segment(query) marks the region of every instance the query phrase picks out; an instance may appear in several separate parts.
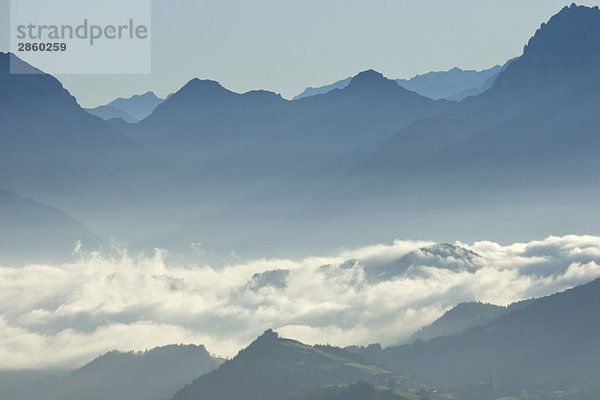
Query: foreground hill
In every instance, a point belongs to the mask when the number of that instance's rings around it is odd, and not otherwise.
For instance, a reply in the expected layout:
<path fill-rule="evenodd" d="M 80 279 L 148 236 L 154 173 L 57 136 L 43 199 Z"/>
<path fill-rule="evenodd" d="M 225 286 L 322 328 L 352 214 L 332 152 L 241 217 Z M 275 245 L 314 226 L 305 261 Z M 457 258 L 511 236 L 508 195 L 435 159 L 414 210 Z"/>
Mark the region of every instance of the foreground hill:
<path fill-rule="evenodd" d="M 319 390 L 306 393 L 297 394 L 285 400 L 423 400 L 427 399 L 426 392 L 420 392 L 416 394 L 399 391 L 386 387 L 378 387 L 366 382 L 358 382 L 354 384 L 346 386 L 330 386 Z"/>
<path fill-rule="evenodd" d="M 177 390 L 197 377 L 218 367 L 222 361 L 211 356 L 203 346 L 182 346 L 172 345 L 138 353 L 125 353 L 113 351 L 98 358 L 64 378 L 46 379 L 25 387 L 3 399 L 10 400 L 28 400 L 33 399 L 56 400 L 78 400 L 82 399 L 97 400 L 113 399 L 118 400 L 163 400 L 174 394 Z"/>
<path fill-rule="evenodd" d="M 280 338 L 273 331 L 269 330 L 246 348 L 240 351 L 236 357 L 226 362 L 218 369 L 197 379 L 190 385 L 182 389 L 174 396 L 173 400 L 211 400 L 234 399 L 257 400 L 279 400 L 284 399 L 299 391 L 315 389 L 328 385 L 353 383 L 362 380 L 385 380 L 393 375 L 391 372 L 369 364 L 363 361 L 357 356 L 340 349 L 328 347 L 311 347 L 294 340 Z"/>

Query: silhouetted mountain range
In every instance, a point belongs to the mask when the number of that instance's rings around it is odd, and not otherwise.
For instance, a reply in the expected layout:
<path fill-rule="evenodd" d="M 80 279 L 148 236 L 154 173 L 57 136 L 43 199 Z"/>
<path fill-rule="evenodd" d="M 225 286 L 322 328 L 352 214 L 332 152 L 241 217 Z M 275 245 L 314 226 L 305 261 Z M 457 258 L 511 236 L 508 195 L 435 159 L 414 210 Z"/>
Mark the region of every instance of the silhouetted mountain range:
<path fill-rule="evenodd" d="M 302 98 L 313 96 L 321 94 L 325 94 L 335 89 L 342 89 L 348 86 L 353 77 L 348 77 L 348 78 L 341 80 L 335 82 L 331 84 L 319 87 L 311 87 L 307 88 L 301 93 L 294 97 L 293 100 L 298 100 Z"/>
<path fill-rule="evenodd" d="M 600 9 L 573 5 L 563 9 L 536 32 L 520 56 L 503 68 L 475 74 L 456 70 L 414 78 L 422 93 L 433 80 L 441 79 L 454 89 L 436 83 L 429 96 L 468 97 L 460 101 L 434 100 L 410 90 L 370 69 L 317 94 L 289 101 L 270 91 L 232 92 L 214 81 L 194 79 L 146 115 L 160 100 L 151 94 L 114 103 L 138 123 L 98 118 L 82 109 L 59 81 L 8 54 L 0 54 L 0 188 L 0 262 L 48 260 L 68 253 L 78 241 L 100 246 L 101 238 L 117 238 L 135 247 L 165 247 L 184 254 L 197 241 L 214 253 L 250 255 L 294 256 L 294 249 L 347 247 L 403 236 L 456 240 L 540 235 L 579 231 L 598 233 L 600 122 Z M 600 316 L 600 284 L 600 280 L 558 294 L 505 307 L 476 303 L 461 304 L 415 335 L 415 343 L 383 349 L 376 345 L 345 350 L 329 346 L 311 346 L 277 336 L 271 329 L 227 362 L 211 357 L 202 346 L 170 346 L 141 353 L 108 353 L 66 377 L 46 379 L 4 395 L 10 400 L 140 399 L 173 400 L 402 399 L 416 400 L 416 393 L 381 388 L 411 376 L 433 386 L 477 384 L 523 386 L 548 385 L 593 388 L 600 373 Z M 444 244 L 421 248 L 395 260 L 369 260 L 360 272 L 372 284 L 424 274 L 418 264 L 426 262 L 445 272 L 478 273 L 483 266 L 480 255 L 456 245 Z M 291 269 L 270 269 L 247 277 L 244 292 L 285 289 Z M 38 73 L 21 75 L 8 73 L 11 60 L 20 69 Z M 554 279 L 539 271 L 540 279 Z"/>
<path fill-rule="evenodd" d="M 19 64 L 23 68 L 32 68 L 12 55 L 0 52 L 0 185 L 6 189 L 29 194 L 44 193 L 50 198 L 52 193 L 60 192 L 75 182 L 81 187 L 82 180 L 93 179 L 95 184 L 99 177 L 118 167 L 117 159 L 121 154 L 130 152 L 130 141 L 104 121 L 85 112 L 63 86 L 52 76 L 40 73 L 20 75 L 10 74 L 9 67 L 11 57 L 14 66 Z"/>
<path fill-rule="evenodd" d="M 517 224 L 543 209 L 543 214 L 553 216 L 543 222 L 559 230 L 571 225 L 572 220 L 558 210 L 567 203 L 574 204 L 582 200 L 577 191 L 590 193 L 588 198 L 597 196 L 598 190 L 594 176 L 600 165 L 592 150 L 600 148 L 600 137 L 596 132 L 600 122 L 597 110 L 600 99 L 600 65 L 597 54 L 598 35 L 590 33 L 600 30 L 600 10 L 593 8 L 571 6 L 563 10 L 538 31 L 520 58 L 513 61 L 499 75 L 491 89 L 478 96 L 465 99 L 451 112 L 420 120 L 404 127 L 386 141 L 363 162 L 345 175 L 320 201 L 322 215 L 340 212 L 339 204 L 346 206 L 345 213 L 357 215 L 361 204 L 369 204 L 374 212 L 364 218 L 354 218 L 353 225 L 369 226 L 371 220 L 379 214 L 398 215 L 399 209 L 409 209 L 416 214 L 434 213 L 437 217 L 436 232 L 450 235 L 455 226 L 479 226 L 487 232 L 501 227 L 502 223 L 492 217 L 492 212 L 502 205 L 511 210 L 509 218 Z M 582 215 L 575 218 L 582 223 L 578 229 L 594 230 Z M 415 223 L 413 232 L 428 232 Z M 348 201 L 341 199 L 354 199 L 355 206 L 348 205 Z M 561 40 L 556 40 L 556 32 L 560 32 Z M 454 209 L 452 214 L 439 211 Z M 591 209 L 591 203 L 580 207 Z M 403 221 L 412 216 L 406 213 Z M 552 62 L 558 56 L 562 61 Z"/>
<path fill-rule="evenodd" d="M 482 71 L 467 70 L 463 70 L 459 68 L 453 68 L 447 71 L 439 72 L 431 72 L 416 76 L 410 79 L 401 79 L 395 80 L 399 85 L 407 89 L 433 99 L 461 100 L 469 96 L 475 96 L 483 92 L 491 87 L 495 79 L 504 67 L 498 65 Z"/>
<path fill-rule="evenodd" d="M 102 118 L 103 120 L 120 119 L 127 123 L 134 123 L 139 121 L 124 111 L 115 107 L 109 105 L 105 105 L 90 109 L 86 109 L 87 112 L 98 117 Z"/>
<path fill-rule="evenodd" d="M 600 77 L 599 42 L 600 10 L 572 5 L 562 10 L 538 31 L 518 58 L 501 71 L 488 91 L 462 101 L 434 100 L 405 89 L 375 71 L 367 70 L 350 79 L 347 86 L 290 102 L 269 91 L 234 93 L 214 81 L 194 79 L 162 103 L 148 117 L 132 125 L 119 120 L 104 121 L 85 113 L 57 80 L 47 75 L 9 75 L 7 54 L 2 55 L 0 73 L 0 186 L 63 210 L 100 235 L 143 247 L 165 247 L 184 253 L 190 242 L 200 241 L 217 253 L 233 250 L 248 256 L 282 250 L 303 253 L 310 249 L 352 246 L 401 236 L 426 237 L 441 241 L 487 237 L 498 241 L 518 232 L 525 237 L 581 231 L 595 233 L 600 220 L 589 213 L 600 194 L 595 178 L 598 169 Z M 568 203 L 577 215 L 561 212 Z"/>
<path fill-rule="evenodd" d="M 410 79 L 396 79 L 395 81 L 402 87 L 426 97 L 433 99 L 461 100 L 469 96 L 475 96 L 490 88 L 497 76 L 505 67 L 496 66 L 489 69 L 480 71 L 470 70 L 464 70 L 455 67 L 447 71 L 435 72 L 431 72 L 421 75 L 417 75 Z M 303 98 L 327 93 L 335 89 L 342 89 L 349 86 L 352 76 L 329 85 L 315 88 L 308 88 L 298 95 L 294 97 L 295 101 Z"/>
<path fill-rule="evenodd" d="M 155 108 L 165 100 L 156 96 L 153 92 L 150 91 L 141 95 L 134 95 L 129 98 L 118 98 L 105 105 L 90 109 L 86 109 L 86 111 L 103 119 L 107 120 L 115 118 L 120 118 L 129 123 L 135 123 L 145 118 L 153 112 Z"/>

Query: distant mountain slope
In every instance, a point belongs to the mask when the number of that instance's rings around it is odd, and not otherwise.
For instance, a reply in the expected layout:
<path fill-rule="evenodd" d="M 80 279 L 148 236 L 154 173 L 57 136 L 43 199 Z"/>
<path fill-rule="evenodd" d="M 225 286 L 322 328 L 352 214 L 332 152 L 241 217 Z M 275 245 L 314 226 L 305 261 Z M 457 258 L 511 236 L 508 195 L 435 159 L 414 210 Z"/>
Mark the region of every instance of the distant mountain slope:
<path fill-rule="evenodd" d="M 412 341 L 417 340 L 427 341 L 439 337 L 455 335 L 473 327 L 484 325 L 508 313 L 508 308 L 489 304 L 474 302 L 472 303 L 461 303 L 448 311 L 441 317 L 428 326 L 422 328 L 413 335 Z"/>
<path fill-rule="evenodd" d="M 446 102 L 437 102 L 404 89 L 375 71 L 364 71 L 353 78 L 348 87 L 320 96 L 315 96 L 293 101 L 286 101 L 276 94 L 263 91 L 257 91 L 240 94 L 225 89 L 218 82 L 193 80 L 159 106 L 148 118 L 130 127 L 126 132 L 133 138 L 141 142 L 161 159 L 167 159 L 176 153 L 179 160 L 188 161 L 183 176 L 192 176 L 193 171 L 199 171 L 195 176 L 206 177 L 209 185 L 222 185 L 223 180 L 239 183 L 236 193 L 249 197 L 255 195 L 258 188 L 282 182 L 299 182 L 298 178 L 309 175 L 317 178 L 309 184 L 319 187 L 330 182 L 363 155 L 406 123 L 450 107 Z M 254 193 L 246 193 L 243 186 L 248 186 Z M 210 176 L 200 173 L 210 167 Z M 301 200 L 310 192 L 298 193 Z M 286 192 L 278 190 L 277 197 Z"/>
<path fill-rule="evenodd" d="M 496 382 L 511 385 L 563 384 L 584 386 L 597 383 L 600 367 L 597 361 L 600 356 L 600 343 L 597 339 L 600 332 L 600 318 L 595 311 L 600 305 L 600 279 L 588 284 L 537 300 L 525 307 L 519 308 L 483 326 L 468 330 L 456 336 L 448 336 L 404 346 L 390 348 L 383 351 L 383 359 L 386 364 L 405 374 L 411 372 L 427 383 L 439 385 L 458 383 L 472 383 L 488 379 L 491 371 Z"/>
<path fill-rule="evenodd" d="M 58 209 L 44 205 L 31 199 L 23 198 L 5 190 L 0 190 L 0 265 L 4 263 L 47 262 L 69 259 L 77 243 L 81 242 L 86 248 L 96 248 L 102 241 L 81 224 Z"/>
<path fill-rule="evenodd" d="M 190 385 L 184 388 L 174 396 L 173 400 L 211 400 L 234 399 L 257 400 L 279 400 L 284 399 L 299 391 L 319 388 L 326 385 L 352 383 L 360 380 L 390 377 L 391 372 L 360 361 L 357 356 L 340 349 L 325 347 L 311 347 L 293 340 L 280 338 L 273 331 L 269 330 L 246 348 L 240 351 L 236 357 L 226 362 L 218 369 L 197 379 Z"/>
<path fill-rule="evenodd" d="M 416 76 L 410 79 L 401 79 L 395 80 L 399 85 L 407 89 L 433 99 L 438 99 L 461 100 L 468 95 L 477 95 L 490 88 L 495 78 L 501 72 L 502 67 L 498 65 L 482 71 L 468 70 L 464 70 L 457 68 L 453 68 L 447 71 L 439 72 L 431 72 Z"/>
<path fill-rule="evenodd" d="M 108 175 L 108 171 L 118 169 L 117 156 L 131 149 L 131 142 L 120 132 L 104 121 L 85 112 L 58 80 L 49 75 L 40 73 L 20 75 L 10 73 L 10 64 L 23 69 L 32 68 L 12 54 L 0 53 L 0 186 L 9 189 L 15 188 L 20 191 L 44 200 L 47 193 L 61 191 L 67 187 L 72 191 L 74 182 L 80 188 L 98 174 Z"/>
<path fill-rule="evenodd" d="M 598 38 L 600 31 L 600 11 L 597 6 L 592 8 L 573 4 L 569 7 L 565 7 L 539 28 L 524 48 L 522 56 L 514 60 L 498 76 L 490 90 L 482 94 L 477 100 L 471 98 L 469 103 L 481 107 L 491 107 L 497 111 L 502 111 L 502 107 L 516 112 L 517 107 L 522 110 L 524 106 L 538 106 L 550 100 L 566 102 L 569 96 L 584 88 L 591 82 L 598 81 L 600 63 L 600 42 Z"/>
<path fill-rule="evenodd" d="M 571 193 L 571 204 L 583 199 L 573 194 L 578 190 L 591 192 L 590 196 L 596 198 L 598 191 L 595 176 L 600 166 L 600 161 L 595 155 L 600 148 L 600 136 L 596 133 L 600 122 L 600 39 L 600 9 L 572 6 L 564 9 L 540 29 L 530 41 L 521 57 L 513 61 L 499 75 L 491 89 L 477 96 L 463 100 L 453 114 L 422 119 L 402 128 L 358 166 L 344 176 L 317 205 L 319 215 L 327 214 L 340 209 L 341 199 L 345 199 L 347 213 L 360 216 L 356 209 L 365 210 L 359 205 L 368 202 L 379 214 L 396 215 L 403 210 L 412 210 L 404 218 L 434 211 L 436 217 L 436 232 L 440 232 L 441 221 L 448 221 L 447 230 L 452 231 L 452 225 L 478 224 L 469 217 L 475 214 L 492 219 L 489 211 L 506 204 L 505 211 L 514 223 L 531 219 L 540 206 L 548 206 L 546 213 L 557 219 L 547 229 L 556 232 L 569 225 L 571 218 L 552 210 L 566 205 L 542 199 L 558 199 L 562 194 Z M 492 221 L 481 226 L 487 232 L 502 225 L 502 221 Z M 567 184 L 573 191 L 561 190 Z M 576 219 L 584 221 L 588 218 L 580 215 Z"/>
<path fill-rule="evenodd" d="M 335 82 L 332 84 L 315 88 L 311 87 L 307 88 L 301 93 L 294 97 L 293 100 L 298 100 L 302 98 L 313 96 L 321 94 L 325 94 L 335 89 L 342 89 L 346 87 L 350 84 L 352 77 L 348 77 L 348 78 Z"/>
<path fill-rule="evenodd" d="M 490 90 L 459 102 L 430 99 L 405 89 L 373 70 L 364 71 L 351 79 L 347 87 L 289 102 L 274 93 L 259 91 L 237 94 L 212 81 L 192 80 L 140 122 L 131 125 L 121 120 L 104 121 L 83 111 L 55 79 L 46 75 L 20 76 L 7 74 L 8 56 L 2 58 L 0 112 L 0 186 L 56 206 L 85 223 L 93 231 L 132 244 L 189 251 L 189 243 L 200 241 L 216 253 L 262 254 L 298 246 L 299 253 L 383 241 L 393 237 L 430 237 L 440 241 L 487 237 L 493 240 L 518 240 L 548 234 L 565 234 L 575 231 L 597 232 L 600 216 L 593 211 L 600 194 L 597 182 L 600 114 L 600 83 L 598 55 L 599 10 L 573 6 L 564 9 L 535 34 L 521 57 L 499 74 Z"/>
<path fill-rule="evenodd" d="M 193 79 L 185 85 L 168 99 L 159 105 L 151 115 L 136 126 L 136 130 L 141 132 L 137 135 L 141 139 L 147 139 L 162 135 L 166 137 L 171 136 L 169 140 L 175 140 L 171 132 L 192 130 L 187 137 L 192 137 L 193 133 L 204 128 L 210 128 L 210 134 L 216 126 L 206 124 L 213 123 L 213 118 L 219 118 L 222 123 L 229 123 L 231 118 L 235 123 L 242 116 L 249 118 L 248 112 L 259 110 L 265 106 L 273 106 L 285 100 L 272 93 L 259 91 L 242 95 L 228 90 L 221 86 L 217 81 Z M 230 114 L 238 112 L 243 114 Z"/>
<path fill-rule="evenodd" d="M 19 399 L 19 393 L 21 393 L 33 384 L 31 383 L 40 384 L 43 382 L 50 382 L 55 381 L 58 377 L 68 375 L 71 371 L 48 369 L 42 370 L 20 370 L 0 371 L 0 392 L 3 396 L 3 400 Z"/>
<path fill-rule="evenodd" d="M 65 146 L 77 147 L 98 145 L 104 142 L 109 143 L 122 144 L 120 134 L 113 129 L 109 125 L 85 112 L 58 80 L 51 76 L 40 72 L 21 75 L 10 73 L 11 63 L 22 69 L 35 69 L 11 54 L 0 53 L 0 106 L 0 129 L 3 134 L 0 138 L 3 150 L 22 146 L 22 151 L 41 147 L 49 151 Z"/>
<path fill-rule="evenodd" d="M 128 184 L 120 185 L 138 164 L 132 161 L 135 155 L 135 144 L 111 124 L 86 112 L 56 78 L 42 72 L 21 75 L 10 73 L 10 66 L 28 70 L 33 68 L 12 54 L 0 53 L 0 187 L 57 207 L 83 223 L 93 231 L 105 237 L 114 235 L 100 231 L 89 216 L 101 215 L 97 203 L 106 202 L 106 198 L 119 199 L 123 197 L 122 187 L 132 187 Z M 39 239 L 39 249 L 32 250 L 33 243 L 25 238 L 21 243 L 33 251 L 27 253 L 36 257 L 44 249 L 52 251 L 47 261 L 53 259 L 55 251 L 63 253 L 64 245 L 49 246 L 62 235 L 56 234 L 43 239 L 41 233 L 33 234 L 32 238 Z M 22 254 L 18 247 L 6 251 L 5 256 Z M 51 227 L 46 227 L 43 232 L 48 233 Z M 75 241 L 69 245 L 71 252 Z M 106 220 L 106 213 L 99 220 Z"/>
<path fill-rule="evenodd" d="M 128 98 L 118 98 L 105 105 L 90 109 L 85 109 L 90 113 L 106 120 L 114 118 L 121 118 L 127 122 L 133 123 L 141 120 L 145 118 L 153 112 L 155 108 L 165 100 L 156 96 L 153 92 L 150 91 L 140 95 L 134 95 Z"/>
<path fill-rule="evenodd" d="M 456 67 L 447 71 L 435 72 L 431 72 L 421 75 L 417 75 L 410 79 L 396 79 L 396 82 L 402 87 L 426 97 L 433 99 L 461 100 L 466 97 L 477 95 L 488 89 L 492 86 L 493 82 L 503 67 L 499 66 L 496 66 L 482 71 L 468 70 L 463 70 Z M 348 86 L 352 78 L 347 78 L 328 85 L 315 88 L 307 88 L 292 100 L 297 100 L 303 98 L 327 93 L 335 89 L 342 89 Z"/>
<path fill-rule="evenodd" d="M 451 100 L 460 101 L 468 97 L 477 96 L 490 89 L 493 85 L 499 74 L 507 68 L 517 58 L 513 58 L 505 63 L 504 65 L 495 67 L 488 71 L 494 70 L 494 73 L 489 75 L 486 80 L 482 82 L 478 82 L 479 86 L 475 86 L 464 90 L 456 94 L 446 97 L 447 100 Z"/>
<path fill-rule="evenodd" d="M 113 399 L 118 400 L 163 400 L 174 394 L 177 390 L 197 377 L 218 367 L 222 361 L 210 356 L 203 346 L 193 346 L 172 345 L 156 348 L 145 352 L 135 353 L 109 352 L 65 377 L 46 380 L 31 385 L 5 400 L 29 400 L 34 398 L 48 400 L 78 400 L 82 399 L 97 400 Z"/>
<path fill-rule="evenodd" d="M 126 122 L 130 123 L 134 123 L 139 120 L 134 118 L 124 111 L 113 106 L 107 105 L 103 105 L 105 106 L 101 106 L 91 109 L 86 109 L 87 112 L 91 114 L 99 117 L 105 120 L 109 120 L 111 119 L 118 118 L 122 119 Z"/>

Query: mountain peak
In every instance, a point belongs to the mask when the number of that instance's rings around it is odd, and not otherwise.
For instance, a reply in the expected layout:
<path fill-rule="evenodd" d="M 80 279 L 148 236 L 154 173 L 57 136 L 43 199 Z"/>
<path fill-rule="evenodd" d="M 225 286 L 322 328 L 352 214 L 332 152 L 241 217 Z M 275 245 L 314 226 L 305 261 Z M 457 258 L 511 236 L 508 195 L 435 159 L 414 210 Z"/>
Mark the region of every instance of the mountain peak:
<path fill-rule="evenodd" d="M 357 80 L 366 79 L 370 79 L 374 80 L 385 79 L 385 77 L 379 72 L 372 69 L 368 69 L 359 73 L 352 79 L 353 81 Z"/>
<path fill-rule="evenodd" d="M 600 60 L 600 40 L 598 40 L 600 33 L 600 10 L 596 7 L 592 8 L 573 4 L 569 7 L 566 7 L 541 26 L 525 47 L 523 56 L 539 62 L 573 63 L 592 58 L 596 60 Z"/>
<path fill-rule="evenodd" d="M 13 53 L 0 53 L 0 84 L 3 97 L 8 98 L 14 105 L 15 100 L 23 101 L 36 106 L 38 110 L 40 107 L 59 115 L 63 115 L 68 114 L 74 116 L 80 116 L 79 111 L 82 111 L 75 99 L 63 86 L 56 78 L 34 67 L 21 59 Z"/>
<path fill-rule="evenodd" d="M 361 72 L 352 78 L 348 87 L 352 89 L 361 89 L 365 88 L 370 89 L 379 87 L 380 88 L 399 88 L 400 86 L 394 81 L 386 78 L 380 73 L 374 70 L 370 69 Z"/>
<path fill-rule="evenodd" d="M 279 102 L 284 101 L 280 94 L 269 91 L 263 90 L 253 90 L 242 94 L 245 99 L 249 99 L 253 101 L 261 103 L 268 102 Z"/>
<path fill-rule="evenodd" d="M 223 86 L 219 82 L 211 80 L 202 80 L 198 78 L 194 78 L 188 82 L 181 90 L 187 89 L 200 90 L 224 90 Z"/>
<path fill-rule="evenodd" d="M 18 74 L 29 75 L 45 75 L 44 72 L 34 67 L 21 59 L 14 54 L 9 52 L 5 53 L 0 51 L 0 75 Z"/>
<path fill-rule="evenodd" d="M 188 106 L 194 104 L 204 104 L 207 102 L 212 104 L 216 100 L 221 100 L 240 95 L 230 91 L 222 86 L 219 82 L 211 80 L 201 80 L 195 77 L 186 84 L 166 101 L 162 104 L 164 105 L 176 103 Z"/>
<path fill-rule="evenodd" d="M 147 92 L 140 94 L 135 94 L 127 98 L 119 98 L 116 100 L 133 100 L 137 99 L 142 100 L 158 100 L 162 101 L 164 99 L 160 99 L 153 91 L 147 91 Z"/>
<path fill-rule="evenodd" d="M 566 79 L 583 79 L 590 74 L 596 74 L 600 67 L 600 8 L 572 5 L 564 8 L 547 22 L 542 24 L 524 48 L 523 55 L 509 65 L 505 71 L 500 74 L 494 85 L 498 87 L 521 87 L 525 84 L 530 85 L 553 83 L 559 83 Z"/>
<path fill-rule="evenodd" d="M 260 341 L 264 342 L 268 341 L 271 342 L 276 341 L 280 338 L 279 337 L 278 333 L 269 328 L 262 335 L 257 338 L 257 341 Z"/>

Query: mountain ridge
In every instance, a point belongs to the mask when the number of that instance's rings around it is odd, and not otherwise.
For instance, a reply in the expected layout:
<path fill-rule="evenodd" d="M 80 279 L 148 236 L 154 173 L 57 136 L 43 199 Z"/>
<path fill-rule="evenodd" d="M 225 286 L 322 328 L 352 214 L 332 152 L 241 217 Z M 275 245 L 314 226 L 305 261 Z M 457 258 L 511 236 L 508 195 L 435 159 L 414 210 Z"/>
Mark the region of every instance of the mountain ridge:
<path fill-rule="evenodd" d="M 406 89 L 435 100 L 442 99 L 459 101 L 466 97 L 477 95 L 490 88 L 495 78 L 498 74 L 506 66 L 500 66 L 496 66 L 482 70 L 465 70 L 455 67 L 446 71 L 433 71 L 417 75 L 408 79 L 395 79 L 396 83 Z M 327 93 L 335 89 L 343 89 L 349 85 L 353 77 L 349 77 L 345 79 L 337 81 L 331 84 L 319 87 L 308 87 L 301 93 L 295 96 L 292 100 L 299 100 L 303 98 L 314 96 Z"/>
<path fill-rule="evenodd" d="M 106 104 L 93 108 L 84 109 L 90 114 L 98 116 L 105 120 L 116 118 L 120 118 L 129 123 L 133 123 L 138 122 L 151 114 L 157 106 L 161 104 L 165 100 L 156 96 L 154 92 L 150 91 L 145 93 L 133 95 L 127 98 L 117 98 Z"/>

